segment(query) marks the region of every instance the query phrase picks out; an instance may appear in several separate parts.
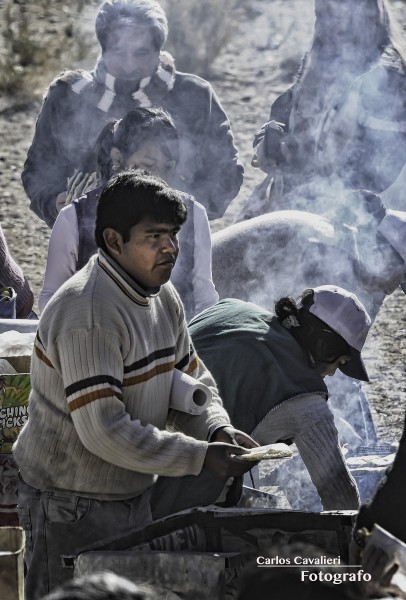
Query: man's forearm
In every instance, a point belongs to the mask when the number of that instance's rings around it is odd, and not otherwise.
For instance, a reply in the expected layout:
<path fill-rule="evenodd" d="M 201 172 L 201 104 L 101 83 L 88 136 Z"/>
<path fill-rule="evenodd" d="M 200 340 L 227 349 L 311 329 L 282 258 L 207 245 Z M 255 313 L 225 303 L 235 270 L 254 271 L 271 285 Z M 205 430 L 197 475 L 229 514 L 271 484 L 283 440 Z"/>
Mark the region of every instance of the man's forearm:
<path fill-rule="evenodd" d="M 323 419 L 309 427 L 295 439 L 296 444 L 313 482 L 316 487 L 325 510 L 356 510 L 359 506 L 359 496 L 356 484 L 346 465 L 338 443 L 338 437 L 333 422 Z"/>

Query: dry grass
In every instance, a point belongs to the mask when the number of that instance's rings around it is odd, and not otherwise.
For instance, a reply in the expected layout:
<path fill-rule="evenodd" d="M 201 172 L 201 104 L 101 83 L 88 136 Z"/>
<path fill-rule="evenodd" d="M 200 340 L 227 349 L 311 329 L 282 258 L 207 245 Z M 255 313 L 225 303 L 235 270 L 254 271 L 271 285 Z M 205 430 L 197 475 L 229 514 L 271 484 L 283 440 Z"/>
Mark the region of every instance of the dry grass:
<path fill-rule="evenodd" d="M 178 69 L 188 72 L 192 72 L 204 76 L 209 74 L 212 63 L 225 47 L 231 36 L 235 27 L 235 12 L 239 4 L 238 0 L 167 0 L 162 3 L 166 10 L 169 24 L 169 35 L 166 47 L 174 55 Z"/>
<path fill-rule="evenodd" d="M 6 0 L 0 4 L 1 27 L 0 50 L 0 91 L 9 95 L 21 92 L 31 92 L 39 88 L 43 89 L 43 80 L 48 82 L 50 71 L 54 72 L 60 70 L 65 56 L 69 56 L 68 63 L 83 58 L 87 49 L 75 26 L 75 22 L 85 6 L 93 2 L 89 0 L 73 0 L 69 3 L 59 0 L 39 0 L 32 2 L 21 0 Z"/>

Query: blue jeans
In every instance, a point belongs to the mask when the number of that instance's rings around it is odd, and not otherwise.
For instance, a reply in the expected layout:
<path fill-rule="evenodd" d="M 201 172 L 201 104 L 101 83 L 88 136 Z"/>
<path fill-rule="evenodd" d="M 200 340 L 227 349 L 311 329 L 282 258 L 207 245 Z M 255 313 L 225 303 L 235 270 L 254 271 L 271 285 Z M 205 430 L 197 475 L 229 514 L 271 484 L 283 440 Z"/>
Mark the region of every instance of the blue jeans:
<path fill-rule="evenodd" d="M 79 549 L 108 537 L 138 526 L 143 529 L 151 520 L 150 499 L 150 489 L 133 499 L 106 501 L 79 496 L 64 492 L 42 491 L 33 488 L 23 481 L 20 476 L 18 492 L 18 513 L 20 525 L 26 532 L 26 549 L 25 558 L 27 570 L 25 584 L 26 600 L 38 600 L 50 591 L 73 577 L 74 559 Z"/>

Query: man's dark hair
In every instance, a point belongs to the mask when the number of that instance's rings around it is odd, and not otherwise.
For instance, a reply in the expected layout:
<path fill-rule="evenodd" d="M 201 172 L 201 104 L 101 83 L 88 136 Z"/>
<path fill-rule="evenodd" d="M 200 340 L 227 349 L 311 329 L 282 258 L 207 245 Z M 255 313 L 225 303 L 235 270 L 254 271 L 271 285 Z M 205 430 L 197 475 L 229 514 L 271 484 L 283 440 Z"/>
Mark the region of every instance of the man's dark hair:
<path fill-rule="evenodd" d="M 76 579 L 68 581 L 43 598 L 43 600 L 153 600 L 154 596 L 151 589 L 144 586 L 139 586 L 124 578 L 111 572 L 105 571 L 101 572 L 85 575 Z"/>
<path fill-rule="evenodd" d="M 146 219 L 159 223 L 167 223 L 180 226 L 187 220 L 187 210 L 180 193 L 172 189 L 162 180 L 143 171 L 133 169 L 122 172 L 111 179 L 105 186 L 98 202 L 95 233 L 95 240 L 98 247 L 107 251 L 102 232 L 107 228 L 113 228 L 121 234 L 125 243 L 129 240 L 131 228 Z"/>

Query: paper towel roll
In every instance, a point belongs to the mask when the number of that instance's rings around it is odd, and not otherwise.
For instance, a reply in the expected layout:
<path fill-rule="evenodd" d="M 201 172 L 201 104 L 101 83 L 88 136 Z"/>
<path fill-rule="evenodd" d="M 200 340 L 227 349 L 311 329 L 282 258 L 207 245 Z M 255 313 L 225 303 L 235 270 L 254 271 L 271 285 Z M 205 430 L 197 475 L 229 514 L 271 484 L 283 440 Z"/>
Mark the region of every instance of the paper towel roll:
<path fill-rule="evenodd" d="M 170 396 L 170 408 L 193 415 L 199 415 L 204 412 L 211 402 L 212 398 L 212 394 L 209 388 L 194 378 L 174 368 L 173 378 Z"/>

